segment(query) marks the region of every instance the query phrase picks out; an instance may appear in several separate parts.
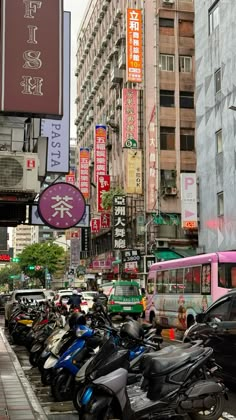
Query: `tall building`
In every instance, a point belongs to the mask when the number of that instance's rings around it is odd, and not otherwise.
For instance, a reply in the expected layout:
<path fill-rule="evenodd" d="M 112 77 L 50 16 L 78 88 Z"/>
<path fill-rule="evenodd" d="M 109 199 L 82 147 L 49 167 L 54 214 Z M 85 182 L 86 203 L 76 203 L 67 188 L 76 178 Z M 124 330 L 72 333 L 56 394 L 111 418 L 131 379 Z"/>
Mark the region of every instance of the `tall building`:
<path fill-rule="evenodd" d="M 12 243 L 12 244 L 14 251 L 14 257 L 18 256 L 24 249 L 26 247 L 32 244 L 37 243 L 38 243 L 38 226 L 23 225 L 19 225 L 15 228 L 13 228 Z"/>
<path fill-rule="evenodd" d="M 92 217 L 97 217 L 97 181 L 94 174 L 94 129 L 98 124 L 107 126 L 107 141 L 106 148 L 107 164 L 106 173 L 110 175 L 112 188 L 121 187 L 127 196 L 128 215 L 126 228 L 128 249 L 139 249 L 141 253 L 149 255 L 154 253 L 157 258 L 166 259 L 180 256 L 197 247 L 197 232 L 184 231 L 181 227 L 180 176 L 181 172 L 195 172 L 196 164 L 194 131 L 195 127 L 194 90 L 195 77 L 194 56 L 194 5 L 192 0 L 156 0 L 135 1 L 113 0 L 91 0 L 78 34 L 76 75 L 78 79 L 77 88 L 77 117 L 75 122 L 77 129 L 78 147 L 85 147 L 90 149 L 90 199 Z M 133 59 L 143 63 L 140 70 L 144 73 L 141 81 L 127 81 L 127 31 L 127 7 L 134 10 L 131 15 L 136 19 L 135 9 L 142 10 L 141 47 L 138 43 L 136 32 L 133 54 Z M 127 93 L 137 97 L 137 149 L 130 149 L 124 140 L 124 112 L 129 113 L 129 97 L 124 104 L 124 97 Z M 109 229 L 92 236 L 92 256 L 107 257 L 112 249 L 112 235 Z M 141 160 L 139 166 L 140 190 L 129 183 L 133 176 L 130 169 L 138 156 Z M 128 93 L 123 89 L 131 89 Z M 137 228 L 140 222 L 141 229 Z"/>
<path fill-rule="evenodd" d="M 197 172 L 199 180 L 200 215 L 199 246 L 202 252 L 208 252 L 220 250 L 235 249 L 236 245 L 236 219 L 235 215 L 236 201 L 236 166 L 235 162 L 236 108 L 236 74 L 235 70 L 236 62 L 236 53 L 235 22 L 236 4 L 233 0 L 229 2 L 207 0 L 203 2 L 195 2 L 196 75 L 196 125 L 197 147 Z"/>

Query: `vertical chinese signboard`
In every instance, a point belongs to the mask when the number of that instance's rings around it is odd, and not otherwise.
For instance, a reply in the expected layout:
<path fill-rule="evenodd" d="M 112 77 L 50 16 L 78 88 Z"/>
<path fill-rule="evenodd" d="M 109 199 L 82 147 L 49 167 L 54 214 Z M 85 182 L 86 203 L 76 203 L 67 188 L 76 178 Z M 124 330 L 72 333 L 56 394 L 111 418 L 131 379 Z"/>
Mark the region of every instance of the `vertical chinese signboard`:
<path fill-rule="evenodd" d="M 91 221 L 91 233 L 97 233 L 99 232 L 101 227 L 101 223 L 100 219 L 96 218 L 92 218 Z"/>
<path fill-rule="evenodd" d="M 110 190 L 110 175 L 98 175 L 97 180 L 97 211 L 100 212 L 104 211 L 104 209 L 102 205 L 102 193 Z"/>
<path fill-rule="evenodd" d="M 142 194 L 142 151 L 140 150 L 132 150 L 128 149 L 123 151 L 125 151 L 125 190 L 127 193 L 134 194 Z"/>
<path fill-rule="evenodd" d="M 111 224 L 111 217 L 110 213 L 102 213 L 101 216 L 100 221 L 101 219 L 101 229 L 105 229 L 110 228 Z"/>
<path fill-rule="evenodd" d="M 80 249 L 81 251 L 81 255 L 80 255 L 82 259 L 87 258 L 90 252 L 90 229 L 86 228 L 82 229 L 81 230 L 81 245 Z"/>
<path fill-rule="evenodd" d="M 117 195 L 113 197 L 113 249 L 116 250 L 124 249 L 127 247 L 126 234 L 126 196 L 122 195 Z"/>
<path fill-rule="evenodd" d="M 19 115 L 44 116 L 48 118 L 61 118 L 63 114 L 62 103 L 63 99 L 62 88 L 62 58 L 63 0 L 38 1 L 22 0 L 1 0 L 1 52 L 0 75 L 0 112 L 5 113 L 8 115 L 15 114 Z"/>
<path fill-rule="evenodd" d="M 126 36 L 127 44 L 126 48 L 127 54 L 127 81 L 138 83 L 142 82 L 142 15 L 140 9 L 133 9 L 127 8 L 127 32 Z"/>
<path fill-rule="evenodd" d="M 69 183 L 73 185 L 75 184 L 75 172 L 72 170 L 71 169 L 68 175 L 66 175 L 65 179 L 66 183 Z"/>
<path fill-rule="evenodd" d="M 101 175 L 106 175 L 107 171 L 106 151 L 107 129 L 106 125 L 96 125 L 95 128 L 94 150 L 94 159 L 95 163 L 94 174 L 94 182 L 97 183 L 98 176 Z"/>
<path fill-rule="evenodd" d="M 130 148 L 137 148 L 138 142 L 138 91 L 134 89 L 130 89 L 124 88 L 122 91 L 122 146 Z"/>
<path fill-rule="evenodd" d="M 197 229 L 198 225 L 197 204 L 197 188 L 196 173 L 181 173 L 181 212 L 182 228 L 188 230 Z"/>
<path fill-rule="evenodd" d="M 79 177 L 78 182 L 79 188 L 83 194 L 84 198 L 89 198 L 90 192 L 90 177 L 89 166 L 90 152 L 89 148 L 80 148 L 79 159 Z"/>
<path fill-rule="evenodd" d="M 147 183 L 146 187 L 147 195 L 147 212 L 151 212 L 157 208 L 157 204 L 156 177 L 157 176 L 156 169 L 156 152 L 157 154 L 156 145 L 156 137 L 155 116 L 156 110 L 154 105 L 149 123 L 148 130 L 148 138 L 146 154 L 146 158 L 147 166 L 146 171 L 147 171 L 146 175 Z"/>

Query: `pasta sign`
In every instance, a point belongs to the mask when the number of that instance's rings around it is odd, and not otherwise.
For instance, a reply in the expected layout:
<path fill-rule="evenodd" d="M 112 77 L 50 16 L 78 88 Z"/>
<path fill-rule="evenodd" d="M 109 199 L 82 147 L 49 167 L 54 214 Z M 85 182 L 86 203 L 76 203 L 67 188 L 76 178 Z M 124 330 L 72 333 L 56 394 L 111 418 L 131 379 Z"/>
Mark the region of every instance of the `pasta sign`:
<path fill-rule="evenodd" d="M 1 21 L 2 32 L 1 43 L 0 89 L 1 105 L 0 109 L 2 113 L 34 116 L 60 118 L 62 117 L 62 49 L 63 7 L 63 0 L 2 0 Z"/>

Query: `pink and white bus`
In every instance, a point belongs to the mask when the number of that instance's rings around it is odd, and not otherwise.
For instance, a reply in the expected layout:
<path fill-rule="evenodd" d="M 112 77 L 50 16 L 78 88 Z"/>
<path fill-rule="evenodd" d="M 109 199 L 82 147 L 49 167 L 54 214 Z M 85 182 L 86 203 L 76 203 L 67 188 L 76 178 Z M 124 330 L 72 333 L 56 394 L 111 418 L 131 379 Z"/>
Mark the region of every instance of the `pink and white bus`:
<path fill-rule="evenodd" d="M 207 308 L 211 303 L 231 289 L 236 288 L 236 251 L 223 251 L 167 261 L 155 263 L 150 268 L 147 281 L 147 307 L 145 313 L 145 317 L 148 322 L 154 322 L 162 328 L 177 328 L 183 331 L 190 326 L 194 321 L 196 314 L 201 312 Z"/>

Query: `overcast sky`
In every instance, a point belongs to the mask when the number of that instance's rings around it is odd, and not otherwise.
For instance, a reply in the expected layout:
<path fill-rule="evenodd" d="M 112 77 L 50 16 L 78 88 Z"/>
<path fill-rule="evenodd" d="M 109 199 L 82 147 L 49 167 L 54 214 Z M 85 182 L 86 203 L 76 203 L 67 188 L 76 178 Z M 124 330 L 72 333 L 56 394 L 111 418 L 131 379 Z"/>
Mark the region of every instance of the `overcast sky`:
<path fill-rule="evenodd" d="M 71 137 L 76 137 L 76 128 L 74 124 L 74 121 L 76 117 L 76 108 L 75 104 L 76 92 L 76 78 L 74 74 L 76 66 L 76 42 L 78 30 L 88 4 L 90 0 L 64 0 L 64 11 L 71 11 L 71 44 L 72 42 L 71 49 L 71 134 L 70 132 Z"/>

